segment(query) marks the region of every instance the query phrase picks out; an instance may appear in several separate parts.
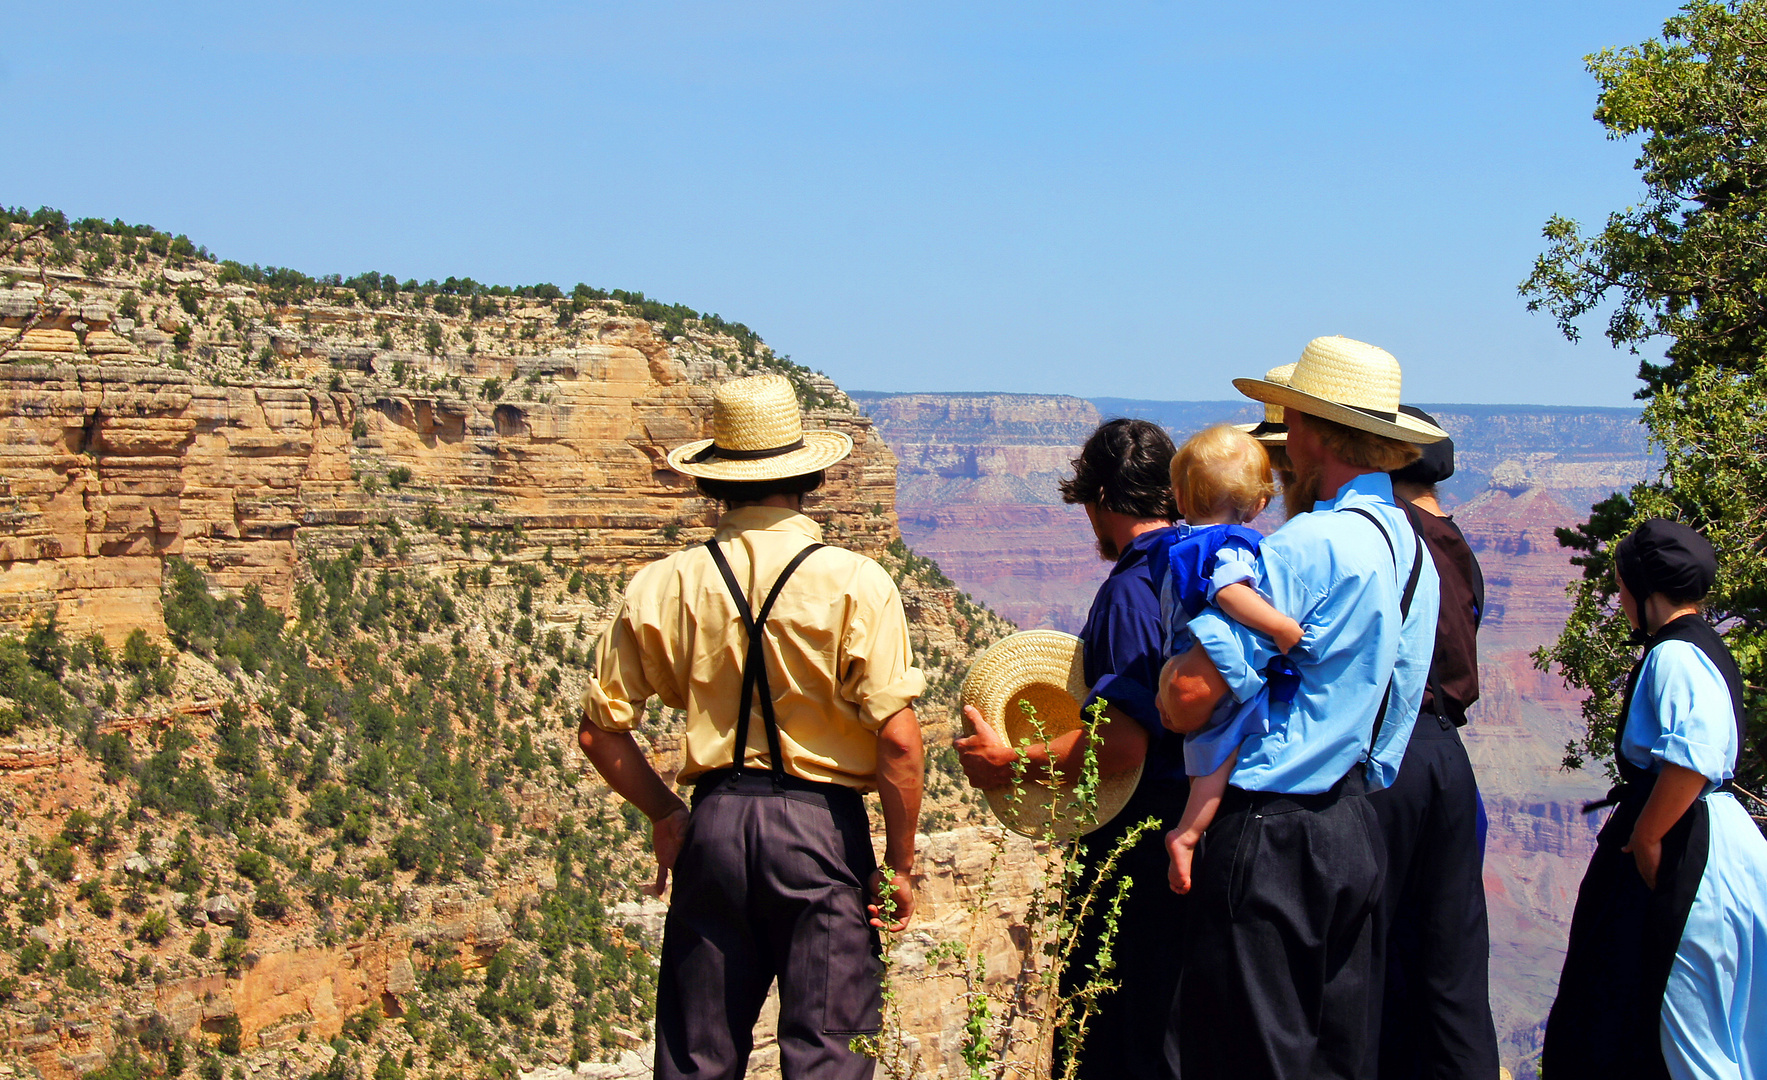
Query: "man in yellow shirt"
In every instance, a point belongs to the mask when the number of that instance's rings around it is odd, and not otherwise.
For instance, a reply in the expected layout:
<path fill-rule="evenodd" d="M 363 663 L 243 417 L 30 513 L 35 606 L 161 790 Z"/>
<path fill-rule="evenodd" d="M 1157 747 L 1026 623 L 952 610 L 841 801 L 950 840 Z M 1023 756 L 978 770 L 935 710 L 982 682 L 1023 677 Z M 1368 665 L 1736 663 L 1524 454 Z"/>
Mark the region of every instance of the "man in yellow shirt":
<path fill-rule="evenodd" d="M 578 738 L 588 758 L 612 788 L 652 819 L 658 897 L 676 879 L 665 927 L 657 1005 L 657 1080 L 741 1077 L 752 1045 L 752 1029 L 771 982 L 779 980 L 779 1055 L 784 1078 L 868 1078 L 875 1062 L 849 1049 L 853 1035 L 877 1032 L 880 1024 L 879 928 L 902 929 L 913 911 L 911 877 L 923 779 L 923 744 L 912 704 L 925 687 L 914 665 L 902 601 L 888 573 L 864 555 L 820 544 L 821 528 L 801 512 L 802 496 L 821 484 L 824 469 L 852 452 L 843 433 L 805 430 L 790 382 L 770 374 L 726 382 L 714 399 L 712 437 L 674 450 L 668 463 L 725 506 L 714 538 L 639 570 L 598 646 Z M 685 764 L 677 780 L 693 787 L 691 810 L 657 775 L 631 734 L 648 697 L 686 712 Z M 883 870 L 874 855 L 861 792 L 878 790 L 886 833 Z"/>

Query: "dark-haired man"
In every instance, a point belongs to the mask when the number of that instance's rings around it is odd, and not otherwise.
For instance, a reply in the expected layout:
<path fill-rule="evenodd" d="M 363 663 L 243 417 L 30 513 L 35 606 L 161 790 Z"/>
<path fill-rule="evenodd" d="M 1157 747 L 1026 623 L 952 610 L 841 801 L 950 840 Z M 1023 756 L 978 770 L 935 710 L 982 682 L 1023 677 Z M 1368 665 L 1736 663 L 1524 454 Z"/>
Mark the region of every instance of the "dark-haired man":
<path fill-rule="evenodd" d="M 668 463 L 725 505 L 714 538 L 639 570 L 597 649 L 595 670 L 584 696 L 580 741 L 585 754 L 612 787 L 651 818 L 660 896 L 672 869 L 677 879 L 665 925 L 658 990 L 655 1077 L 704 1080 L 742 1076 L 752 1047 L 752 1029 L 771 983 L 778 979 L 780 1063 L 786 1080 L 864 1080 L 876 1063 L 849 1048 L 854 1036 L 878 1031 L 881 1005 L 877 927 L 903 928 L 914 910 L 911 883 L 923 771 L 922 739 L 912 705 L 925 686 L 912 660 L 905 610 L 885 570 L 863 555 L 820 544 L 821 529 L 802 513 L 802 498 L 853 445 L 843 433 L 805 430 L 790 381 L 769 375 L 727 382 L 713 399 L 712 437 L 671 451 Z M 652 695 L 687 714 L 682 782 L 693 786 L 691 811 L 655 772 L 630 732 Z M 885 869 L 877 868 L 861 792 L 877 789 L 885 823 Z"/>
<path fill-rule="evenodd" d="M 1371 918 L 1384 882 L 1384 846 L 1366 792 L 1391 783 L 1405 752 L 1424 686 L 1437 622 L 1438 575 L 1404 512 L 1394 502 L 1387 472 L 1417 459 L 1419 445 L 1445 437 L 1438 428 L 1398 412 L 1401 369 L 1385 350 L 1343 337 L 1310 341 L 1285 386 L 1268 378 L 1234 380 L 1246 396 L 1283 407 L 1295 480 L 1283 493 L 1291 519 L 1259 549 L 1257 588 L 1303 627 L 1302 641 L 1287 652 L 1299 684 L 1268 693 L 1267 670 L 1281 655 L 1271 641 L 1209 610 L 1189 623 L 1196 646 L 1172 659 L 1162 672 L 1160 702 L 1168 728 L 1182 733 L 1202 729 L 1225 697 L 1244 704 L 1266 693 L 1266 725 L 1246 737 L 1235 758 L 1228 788 L 1195 864 L 1179 988 L 1173 1006 L 1173 1050 L 1181 1076 L 1270 1080 L 1369 1080 L 1376 1069 L 1368 1014 L 1377 1006 Z"/>
<path fill-rule="evenodd" d="M 1116 419 L 1101 426 L 1088 438 L 1060 490 L 1065 502 L 1085 507 L 1102 558 L 1114 563 L 1110 575 L 1098 590 L 1082 632 L 1084 673 L 1093 699 L 1103 698 L 1110 706 L 1098 731 L 1098 768 L 1106 774 L 1144 765 L 1140 782 L 1124 810 L 1082 840 L 1083 881 L 1089 881 L 1129 828 L 1150 816 L 1163 823 L 1124 855 L 1116 871 L 1131 882 L 1119 923 L 1111 978 L 1120 988 L 1099 1000 L 1078 1055 L 1078 1076 L 1087 1080 L 1164 1080 L 1170 1076 L 1164 1050 L 1165 1026 L 1176 981 L 1185 900 L 1167 888 L 1163 832 L 1177 823 L 1186 799 L 1182 739 L 1161 728 L 1153 692 L 1162 657 L 1157 569 L 1151 556 L 1171 537 L 1175 510 L 1168 469 L 1175 448 L 1162 428 L 1146 420 Z M 1009 784 L 1015 751 L 971 709 L 976 734 L 957 741 L 961 764 L 973 785 L 984 790 Z M 1052 759 L 1062 776 L 1079 776 L 1085 747 L 1078 731 L 1048 743 L 1024 747 L 1029 775 L 1041 775 Z M 1073 960 L 1063 973 L 1062 992 L 1071 994 L 1091 976 L 1085 965 L 1096 951 L 1104 920 L 1096 911 L 1083 926 Z"/>

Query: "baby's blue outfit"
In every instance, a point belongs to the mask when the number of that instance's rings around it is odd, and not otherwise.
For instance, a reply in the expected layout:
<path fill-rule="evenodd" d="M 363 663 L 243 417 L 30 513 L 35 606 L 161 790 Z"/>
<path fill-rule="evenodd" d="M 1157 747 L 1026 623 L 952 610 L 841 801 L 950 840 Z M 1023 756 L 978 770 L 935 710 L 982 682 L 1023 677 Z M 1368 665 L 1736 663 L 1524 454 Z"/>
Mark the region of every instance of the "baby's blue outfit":
<path fill-rule="evenodd" d="M 1226 524 L 1195 526 L 1179 523 L 1159 564 L 1163 652 L 1169 657 L 1186 651 L 1195 643 L 1188 628 L 1191 619 L 1213 604 L 1220 588 L 1237 583 L 1253 585 L 1257 578 L 1256 560 L 1263 536 L 1243 525 Z M 1184 749 L 1187 775 L 1210 775 L 1235 753 L 1248 734 L 1267 731 L 1269 683 L 1243 704 L 1226 694 L 1205 728 L 1186 735 Z"/>

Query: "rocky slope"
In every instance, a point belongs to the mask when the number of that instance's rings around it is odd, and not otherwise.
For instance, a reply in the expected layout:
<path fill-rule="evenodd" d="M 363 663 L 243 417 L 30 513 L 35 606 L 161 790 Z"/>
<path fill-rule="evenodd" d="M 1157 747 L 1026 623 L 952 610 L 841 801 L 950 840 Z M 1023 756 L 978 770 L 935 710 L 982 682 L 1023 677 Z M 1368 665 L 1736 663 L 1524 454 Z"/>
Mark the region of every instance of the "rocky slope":
<path fill-rule="evenodd" d="M 931 690 L 922 705 L 932 747 L 946 746 L 957 681 L 974 652 L 1009 628 L 902 543 L 895 521 L 895 460 L 868 420 L 827 379 L 776 356 L 748 328 L 633 294 L 308 276 L 216 261 L 181 237 L 102 221 L 32 232 L 42 219 L 12 213 L 0 305 L 0 999 L 0 1076 L 250 1074 L 395 1077 L 509 1074 L 556 1062 L 612 1077 L 642 1070 L 661 908 L 638 891 L 647 878 L 644 824 L 583 774 L 572 731 L 587 653 L 633 567 L 708 536 L 713 508 L 661 465 L 665 449 L 700 434 L 714 384 L 729 376 L 770 369 L 791 377 L 814 425 L 848 431 L 858 447 L 807 505 L 832 540 L 876 556 L 900 583 Z M 933 755 L 927 828 L 967 828 L 975 817 L 946 749 Z M 950 995 L 931 985 L 903 1008 L 935 1067 L 959 1038 L 942 1014 Z M 927 895 L 962 894 L 967 832 L 928 840 Z M 670 718 L 653 709 L 642 732 L 666 774 L 678 754 Z M 1013 905 L 996 906 L 980 941 L 1009 940 Z M 934 898 L 928 922 L 970 917 Z"/>
<path fill-rule="evenodd" d="M 1493 930 L 1493 995 L 1507 1067 L 1528 1075 L 1558 974 L 1572 903 L 1599 822 L 1579 814 L 1580 803 L 1606 789 L 1598 775 L 1561 771 L 1563 748 L 1580 724 L 1577 702 L 1555 677 L 1534 670 L 1530 653 L 1556 635 L 1569 609 L 1563 588 L 1574 573 L 1552 530 L 1581 520 L 1591 502 L 1642 477 L 1650 464 L 1642 432 L 1631 410 L 1425 405 L 1456 439 L 1457 472 L 1443 494 L 1485 568 L 1489 606 L 1481 633 L 1482 697 L 1466 735 L 1492 818 L 1486 872 Z M 1165 425 L 1178 440 L 1210 423 L 1250 421 L 1256 408 L 1245 402 L 1166 402 L 1009 395 L 886 395 L 854 392 L 901 461 L 897 510 L 908 542 L 937 559 L 956 582 L 1023 625 L 1077 630 L 1107 566 L 1098 560 L 1083 513 L 1061 504 L 1055 486 L 1086 435 L 1106 416 L 1141 416 Z"/>

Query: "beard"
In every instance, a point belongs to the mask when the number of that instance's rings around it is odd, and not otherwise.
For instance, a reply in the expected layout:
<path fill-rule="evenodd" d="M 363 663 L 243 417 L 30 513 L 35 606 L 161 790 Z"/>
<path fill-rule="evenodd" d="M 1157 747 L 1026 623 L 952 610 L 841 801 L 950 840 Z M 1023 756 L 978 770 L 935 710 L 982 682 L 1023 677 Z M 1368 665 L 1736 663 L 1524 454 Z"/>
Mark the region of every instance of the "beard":
<path fill-rule="evenodd" d="M 1096 546 L 1099 557 L 1104 561 L 1115 563 L 1120 558 L 1121 552 L 1117 545 L 1111 538 L 1104 536 L 1098 536 Z"/>
<path fill-rule="evenodd" d="M 1313 510 L 1319 496 L 1321 487 L 1321 476 L 1319 468 L 1302 468 L 1297 466 L 1297 472 L 1283 472 L 1282 498 L 1286 517 L 1290 519 Z"/>

